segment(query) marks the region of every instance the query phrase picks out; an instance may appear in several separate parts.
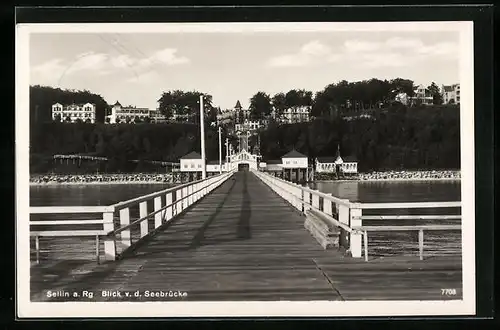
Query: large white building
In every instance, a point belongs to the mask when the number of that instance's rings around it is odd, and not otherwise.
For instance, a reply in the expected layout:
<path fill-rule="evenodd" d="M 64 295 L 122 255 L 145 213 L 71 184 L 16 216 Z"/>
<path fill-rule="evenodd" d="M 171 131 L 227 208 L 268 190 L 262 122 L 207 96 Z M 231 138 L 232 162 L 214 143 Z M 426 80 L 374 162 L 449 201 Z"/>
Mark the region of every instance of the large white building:
<path fill-rule="evenodd" d="M 358 173 L 357 162 L 356 158 L 352 156 L 349 156 L 342 158 L 339 149 L 335 157 L 317 157 L 315 161 L 315 169 L 317 173 L 336 173 L 353 174 Z"/>
<path fill-rule="evenodd" d="M 203 167 L 203 164 L 201 156 L 198 152 L 193 151 L 184 156 L 180 158 L 180 168 L 181 172 L 201 172 Z"/>
<path fill-rule="evenodd" d="M 238 99 L 237 102 L 233 110 L 235 117 L 238 122 L 242 122 L 246 119 L 250 117 L 250 109 L 244 109 L 241 105 L 240 101 Z"/>
<path fill-rule="evenodd" d="M 264 125 L 260 122 L 261 121 L 255 120 L 254 121 L 247 119 L 245 119 L 243 123 L 235 124 L 235 130 L 236 132 L 240 131 L 254 131 L 258 129 Z"/>
<path fill-rule="evenodd" d="M 434 104 L 434 100 L 428 89 L 423 85 L 419 85 L 415 87 L 413 97 L 411 97 L 411 99 L 414 103 L 418 103 L 426 105 L 432 105 Z"/>
<path fill-rule="evenodd" d="M 226 172 L 232 170 L 237 170 L 243 168 L 257 170 L 259 161 L 259 155 L 252 154 L 245 150 L 243 150 L 237 153 L 233 153 L 226 155 L 226 161 L 222 161 L 222 172 Z M 202 172 L 203 168 L 203 164 L 201 156 L 198 152 L 193 151 L 180 158 L 180 172 Z M 206 161 L 206 173 L 219 173 L 220 169 L 219 161 Z"/>
<path fill-rule="evenodd" d="M 113 106 L 111 110 L 111 114 L 107 116 L 105 122 L 110 124 L 123 123 L 135 123 L 137 119 L 141 121 L 149 120 L 152 122 L 160 122 L 165 121 L 165 117 L 160 113 L 159 109 L 151 110 L 147 108 L 138 108 L 134 106 L 130 106 L 124 107 L 117 101 Z"/>
<path fill-rule="evenodd" d="M 308 158 L 307 156 L 302 154 L 295 150 L 293 150 L 282 156 L 282 167 L 285 169 L 289 169 L 306 168 L 307 170 L 308 164 Z"/>
<path fill-rule="evenodd" d="M 95 104 L 90 103 L 80 104 L 71 104 L 65 106 L 59 103 L 52 104 L 52 119 L 56 121 L 65 122 L 77 122 L 79 119 L 83 122 L 91 123 L 95 123 L 96 117 L 96 108 Z"/>
<path fill-rule="evenodd" d="M 454 84 L 452 85 L 442 85 L 441 90 L 441 91 L 443 98 L 443 103 L 446 104 L 460 104 L 460 84 Z"/>
<path fill-rule="evenodd" d="M 281 116 L 282 117 L 277 120 L 283 123 L 295 123 L 306 122 L 310 120 L 310 115 L 311 107 L 309 106 L 301 106 L 299 107 L 291 107 L 285 110 Z"/>

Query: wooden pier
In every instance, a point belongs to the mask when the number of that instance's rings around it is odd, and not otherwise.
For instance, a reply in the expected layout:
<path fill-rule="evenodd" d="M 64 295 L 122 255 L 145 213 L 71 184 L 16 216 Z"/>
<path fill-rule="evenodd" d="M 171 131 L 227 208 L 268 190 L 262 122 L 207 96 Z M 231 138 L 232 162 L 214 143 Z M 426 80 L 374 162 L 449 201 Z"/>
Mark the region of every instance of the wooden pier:
<path fill-rule="evenodd" d="M 417 254 L 386 257 L 354 258 L 343 248 L 323 249 L 304 227 L 304 204 L 298 207 L 280 196 L 254 172 L 235 172 L 205 196 L 196 196 L 197 189 L 181 188 L 192 193 L 181 195 L 180 202 L 194 196 L 198 201 L 183 205 L 182 212 L 175 216 L 176 205 L 172 205 L 173 213 L 167 221 L 156 222 L 148 234 L 124 253 L 116 260 L 97 263 L 93 259 L 83 260 L 51 259 L 50 252 L 38 263 L 33 262 L 31 269 L 31 301 L 82 301 L 81 297 L 48 297 L 47 291 L 56 292 L 90 291 L 94 293 L 93 301 L 115 301 L 188 300 L 192 301 L 253 300 L 436 300 L 462 299 L 462 266 L 460 253 L 450 256 L 421 257 Z M 169 212 L 168 198 L 163 202 L 155 194 L 155 210 L 153 215 L 155 222 L 164 209 Z M 145 290 L 152 292 L 182 292 L 188 295 L 180 297 L 145 297 Z M 141 297 L 102 297 L 101 291 L 140 293 Z M 454 295 L 443 295 L 442 288 L 456 289 Z M 133 221 L 142 229 L 149 230 L 139 219 Z M 98 241 L 98 247 L 104 251 L 106 242 Z M 315 206 L 320 200 L 309 196 Z M 340 204 L 339 216 L 346 209 Z M 359 233 L 354 233 L 356 239 L 363 236 Z M 146 206 L 140 216 L 147 214 Z M 371 228 L 360 228 L 365 231 Z"/>

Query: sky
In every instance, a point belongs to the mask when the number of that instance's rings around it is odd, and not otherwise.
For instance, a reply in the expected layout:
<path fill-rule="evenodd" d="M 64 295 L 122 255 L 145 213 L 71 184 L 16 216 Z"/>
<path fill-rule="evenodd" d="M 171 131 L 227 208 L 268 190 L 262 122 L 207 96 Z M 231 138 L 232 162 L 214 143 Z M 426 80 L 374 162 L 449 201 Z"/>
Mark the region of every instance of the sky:
<path fill-rule="evenodd" d="M 383 31 L 249 32 L 231 33 L 218 32 L 208 33 L 31 33 L 30 38 L 30 85 L 36 84 L 71 89 L 86 89 L 102 96 L 110 105 L 118 101 L 122 104 L 140 107 L 157 108 L 157 102 L 163 91 L 176 90 L 195 90 L 213 95 L 213 104 L 224 109 L 234 107 L 238 99 L 246 109 L 252 95 L 261 90 L 271 95 L 296 88 L 318 92 L 329 84 L 342 80 L 355 81 L 373 78 L 383 79 L 406 78 L 427 86 L 434 81 L 437 85 L 459 83 L 459 33 L 451 31 L 394 31 Z"/>

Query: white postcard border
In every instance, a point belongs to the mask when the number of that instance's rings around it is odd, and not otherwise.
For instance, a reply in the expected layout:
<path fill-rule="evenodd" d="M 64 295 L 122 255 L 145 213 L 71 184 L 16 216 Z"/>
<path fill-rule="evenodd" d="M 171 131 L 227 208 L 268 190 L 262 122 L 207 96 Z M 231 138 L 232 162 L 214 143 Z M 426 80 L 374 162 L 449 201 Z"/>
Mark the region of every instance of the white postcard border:
<path fill-rule="evenodd" d="M 44 318 L 51 317 L 226 317 L 267 316 L 398 316 L 439 315 L 475 315 L 475 290 L 474 157 L 473 22 L 393 22 L 333 23 L 292 23 L 122 23 L 56 24 L 19 24 L 16 28 L 16 194 L 16 228 L 17 310 L 19 318 L 30 317 Z M 461 126 L 461 161 L 462 225 L 463 301 L 354 301 L 338 302 L 322 301 L 300 302 L 145 302 L 31 302 L 29 290 L 30 272 L 29 249 L 29 123 L 29 39 L 30 33 L 81 33 L 104 32 L 123 33 L 138 32 L 147 33 L 207 32 L 215 33 L 328 31 L 385 31 L 396 29 L 400 31 L 460 31 L 461 56 L 460 60 L 461 108 L 460 122 Z"/>

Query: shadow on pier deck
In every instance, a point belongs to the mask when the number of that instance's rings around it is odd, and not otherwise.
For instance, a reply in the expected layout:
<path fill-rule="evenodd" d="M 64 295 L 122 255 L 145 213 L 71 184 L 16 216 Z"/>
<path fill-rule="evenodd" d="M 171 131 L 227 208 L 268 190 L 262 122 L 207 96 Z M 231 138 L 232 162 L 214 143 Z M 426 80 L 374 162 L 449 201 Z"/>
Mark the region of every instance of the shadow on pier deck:
<path fill-rule="evenodd" d="M 83 300 L 70 297 L 47 298 L 47 290 L 72 292 L 93 291 L 93 301 L 174 300 L 202 301 L 207 300 L 350 300 L 398 299 L 407 300 L 462 299 L 461 256 L 434 257 L 421 261 L 415 256 L 392 257 L 373 259 L 367 262 L 359 258 L 351 258 L 336 250 L 323 250 L 304 228 L 304 217 L 250 172 L 239 172 L 196 204 L 186 213 L 180 216 L 121 260 L 100 265 L 82 261 L 46 262 L 31 268 L 31 297 L 33 301 L 54 301 Z M 186 292 L 188 296 L 181 298 L 152 298 L 144 296 L 146 290 L 153 292 Z M 101 291 L 121 291 L 122 298 L 102 297 Z M 456 288 L 456 296 L 443 296 L 441 289 Z M 142 297 L 133 296 L 138 289 Z M 130 292 L 131 297 L 124 296 L 125 292 Z"/>

